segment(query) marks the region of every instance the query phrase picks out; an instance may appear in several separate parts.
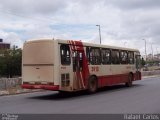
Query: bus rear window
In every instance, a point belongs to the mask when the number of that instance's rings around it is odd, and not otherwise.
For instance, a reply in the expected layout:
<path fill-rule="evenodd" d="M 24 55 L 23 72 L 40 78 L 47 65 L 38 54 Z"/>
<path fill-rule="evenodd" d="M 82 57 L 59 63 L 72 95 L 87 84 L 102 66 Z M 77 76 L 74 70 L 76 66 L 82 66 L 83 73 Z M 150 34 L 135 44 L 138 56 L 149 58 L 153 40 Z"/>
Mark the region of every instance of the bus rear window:
<path fill-rule="evenodd" d="M 61 60 L 61 64 L 64 65 L 70 65 L 71 61 L 70 56 L 70 52 L 69 45 L 62 44 L 60 47 Z"/>

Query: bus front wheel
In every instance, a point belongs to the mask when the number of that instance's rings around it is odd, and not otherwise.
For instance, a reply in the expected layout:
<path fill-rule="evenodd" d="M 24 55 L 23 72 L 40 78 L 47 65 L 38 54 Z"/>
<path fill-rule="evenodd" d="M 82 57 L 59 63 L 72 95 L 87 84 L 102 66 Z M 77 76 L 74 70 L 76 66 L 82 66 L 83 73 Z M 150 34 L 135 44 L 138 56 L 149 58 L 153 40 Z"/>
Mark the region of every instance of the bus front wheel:
<path fill-rule="evenodd" d="M 132 85 L 133 80 L 133 76 L 134 75 L 130 74 L 129 73 L 128 80 L 125 84 L 127 87 L 131 87 Z"/>
<path fill-rule="evenodd" d="M 89 79 L 88 84 L 88 92 L 91 93 L 95 93 L 97 91 L 98 85 L 97 78 L 93 76 L 92 75 Z"/>

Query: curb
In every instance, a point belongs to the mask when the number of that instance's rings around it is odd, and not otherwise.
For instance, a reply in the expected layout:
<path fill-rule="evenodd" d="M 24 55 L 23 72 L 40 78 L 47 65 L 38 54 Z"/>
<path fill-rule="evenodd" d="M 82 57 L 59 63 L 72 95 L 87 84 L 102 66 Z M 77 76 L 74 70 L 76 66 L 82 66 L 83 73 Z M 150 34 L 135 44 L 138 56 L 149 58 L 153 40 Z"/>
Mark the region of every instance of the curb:
<path fill-rule="evenodd" d="M 149 76 L 142 76 L 142 79 L 151 78 L 156 77 L 160 77 L 160 75 L 151 75 Z"/>
<path fill-rule="evenodd" d="M 0 92 L 0 96 L 4 96 L 13 95 L 24 94 L 28 93 L 41 92 L 46 91 L 44 90 L 28 90 L 24 91 L 26 90 L 19 92 L 13 93 L 9 93 L 9 91 L 5 90 L 1 91 Z"/>

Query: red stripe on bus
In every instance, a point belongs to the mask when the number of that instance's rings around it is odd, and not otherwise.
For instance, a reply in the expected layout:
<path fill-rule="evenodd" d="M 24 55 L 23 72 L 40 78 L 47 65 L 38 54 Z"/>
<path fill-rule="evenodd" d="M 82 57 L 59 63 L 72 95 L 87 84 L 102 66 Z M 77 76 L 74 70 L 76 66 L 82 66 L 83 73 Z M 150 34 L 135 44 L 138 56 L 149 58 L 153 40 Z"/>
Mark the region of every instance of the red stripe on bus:
<path fill-rule="evenodd" d="M 115 85 L 121 83 L 126 83 L 128 80 L 129 74 L 115 74 L 117 75 L 112 75 L 98 76 L 98 87 L 101 87 Z M 134 73 L 133 76 L 133 81 L 137 80 L 141 80 L 141 74 L 139 71 L 138 73 Z"/>
<path fill-rule="evenodd" d="M 81 51 L 83 54 L 83 68 L 82 72 L 80 71 L 77 72 L 76 70 L 76 77 L 79 78 L 80 85 L 84 87 L 82 88 L 86 88 L 88 84 L 89 71 L 88 62 L 85 52 L 83 44 L 81 41 L 75 41 L 71 40 L 68 42 L 72 45 L 70 46 L 72 51 L 70 52 L 75 51 Z"/>
<path fill-rule="evenodd" d="M 59 89 L 59 85 L 37 85 L 31 84 L 33 85 L 29 84 L 24 84 L 23 83 L 22 88 L 27 89 L 43 89 L 47 90 L 58 91 Z"/>
<path fill-rule="evenodd" d="M 89 73 L 89 68 L 88 64 L 87 55 L 85 53 L 84 46 L 82 42 L 80 41 L 75 41 L 76 45 L 77 47 L 78 45 L 78 50 L 82 51 L 83 53 L 83 68 L 82 75 L 84 79 L 84 83 L 87 88 L 88 83 L 88 79 L 90 74 Z"/>

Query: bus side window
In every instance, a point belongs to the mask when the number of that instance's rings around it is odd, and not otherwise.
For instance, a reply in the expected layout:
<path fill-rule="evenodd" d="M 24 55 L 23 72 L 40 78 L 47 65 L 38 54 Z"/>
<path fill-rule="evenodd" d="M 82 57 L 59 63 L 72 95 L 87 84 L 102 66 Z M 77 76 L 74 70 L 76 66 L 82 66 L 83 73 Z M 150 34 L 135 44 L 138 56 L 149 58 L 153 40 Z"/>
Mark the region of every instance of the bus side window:
<path fill-rule="evenodd" d="M 60 47 L 61 60 L 61 64 L 64 65 L 70 65 L 71 62 L 70 57 L 70 52 L 69 45 L 62 44 Z"/>
<path fill-rule="evenodd" d="M 128 52 L 128 63 L 130 64 L 134 64 L 134 53 L 132 52 Z"/>
<path fill-rule="evenodd" d="M 101 52 L 102 60 L 102 64 L 110 64 L 111 62 L 111 51 L 108 49 L 102 49 Z"/>
<path fill-rule="evenodd" d="M 121 64 L 128 64 L 128 60 L 127 51 L 122 51 L 120 52 Z"/>
<path fill-rule="evenodd" d="M 112 50 L 112 64 L 120 64 L 120 61 L 119 50 Z"/>
<path fill-rule="evenodd" d="M 90 51 L 90 61 L 92 65 L 100 65 L 101 63 L 101 58 L 100 49 L 98 48 L 91 48 Z"/>

